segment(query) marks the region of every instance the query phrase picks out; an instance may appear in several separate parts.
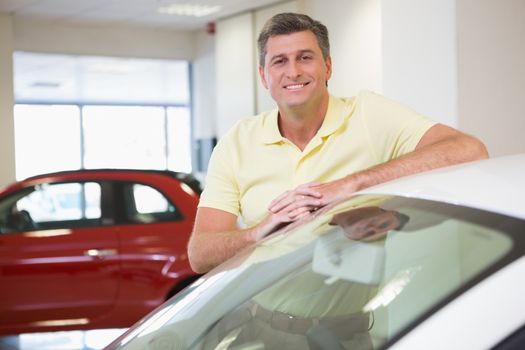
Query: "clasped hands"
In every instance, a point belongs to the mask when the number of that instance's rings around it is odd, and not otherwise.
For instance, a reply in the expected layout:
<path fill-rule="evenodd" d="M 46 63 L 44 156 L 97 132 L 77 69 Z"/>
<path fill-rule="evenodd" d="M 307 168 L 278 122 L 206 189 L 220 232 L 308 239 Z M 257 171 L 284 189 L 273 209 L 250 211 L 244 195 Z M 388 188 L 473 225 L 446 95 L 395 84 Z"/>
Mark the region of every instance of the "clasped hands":
<path fill-rule="evenodd" d="M 353 182 L 349 176 L 341 179 L 325 183 L 312 182 L 301 185 L 293 190 L 287 191 L 276 198 L 271 202 L 268 208 L 273 215 L 279 216 L 282 222 L 293 222 L 330 203 L 346 198 L 350 198 L 355 190 Z"/>
<path fill-rule="evenodd" d="M 345 198 L 350 198 L 357 188 L 355 183 L 351 177 L 346 177 L 341 179 L 325 183 L 314 182 L 303 184 L 292 190 L 285 192 L 273 200 L 268 207 L 268 214 L 252 233 L 252 237 L 257 241 L 281 227 L 285 225 L 298 220 L 309 215 L 318 209 L 326 205 Z"/>
<path fill-rule="evenodd" d="M 268 209 L 272 214 L 281 218 L 280 222 L 290 222 L 295 221 L 303 217 L 316 210 L 323 205 L 322 198 L 322 193 L 317 188 L 321 183 L 306 183 L 292 190 L 286 191 L 276 198 L 269 204 Z"/>

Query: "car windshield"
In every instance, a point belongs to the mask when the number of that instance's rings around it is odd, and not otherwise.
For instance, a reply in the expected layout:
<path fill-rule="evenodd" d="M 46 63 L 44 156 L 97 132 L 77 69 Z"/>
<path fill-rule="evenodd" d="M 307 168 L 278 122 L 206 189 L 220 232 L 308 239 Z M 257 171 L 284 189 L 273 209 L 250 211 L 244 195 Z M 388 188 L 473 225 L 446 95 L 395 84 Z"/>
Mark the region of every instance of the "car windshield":
<path fill-rule="evenodd" d="M 396 197 L 360 196 L 337 206 L 321 211 L 311 220 L 280 231 L 256 246 L 246 250 L 172 299 L 120 339 L 118 349 L 139 349 L 164 344 L 179 349 L 271 349 L 294 348 L 377 349 L 393 342 L 419 322 L 479 281 L 523 254 L 523 242 L 518 242 L 516 233 L 525 227 L 523 220 L 460 206 L 429 201 Z"/>

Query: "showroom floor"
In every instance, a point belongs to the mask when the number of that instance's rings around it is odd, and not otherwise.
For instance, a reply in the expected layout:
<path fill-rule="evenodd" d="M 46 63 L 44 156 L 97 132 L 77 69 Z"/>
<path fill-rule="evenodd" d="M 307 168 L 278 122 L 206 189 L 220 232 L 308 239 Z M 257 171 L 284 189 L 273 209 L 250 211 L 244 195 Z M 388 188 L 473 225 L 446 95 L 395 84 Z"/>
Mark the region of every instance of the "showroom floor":
<path fill-rule="evenodd" d="M 104 329 L 102 330 L 78 331 L 43 333 L 24 334 L 17 336 L 0 337 L 0 350 L 91 350 L 102 349 L 122 333 L 126 329 Z"/>

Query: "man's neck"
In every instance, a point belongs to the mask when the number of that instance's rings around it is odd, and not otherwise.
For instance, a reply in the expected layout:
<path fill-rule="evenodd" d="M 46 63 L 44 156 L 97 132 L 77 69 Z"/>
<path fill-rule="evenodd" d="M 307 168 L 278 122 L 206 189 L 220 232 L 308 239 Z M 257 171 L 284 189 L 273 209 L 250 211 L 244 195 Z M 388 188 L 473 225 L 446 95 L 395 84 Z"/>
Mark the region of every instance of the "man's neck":
<path fill-rule="evenodd" d="M 329 97 L 328 93 L 320 100 L 322 101 L 295 108 L 279 108 L 279 113 L 278 124 L 281 135 L 296 145 L 301 150 L 305 150 L 304 149 L 322 126 L 328 107 Z"/>

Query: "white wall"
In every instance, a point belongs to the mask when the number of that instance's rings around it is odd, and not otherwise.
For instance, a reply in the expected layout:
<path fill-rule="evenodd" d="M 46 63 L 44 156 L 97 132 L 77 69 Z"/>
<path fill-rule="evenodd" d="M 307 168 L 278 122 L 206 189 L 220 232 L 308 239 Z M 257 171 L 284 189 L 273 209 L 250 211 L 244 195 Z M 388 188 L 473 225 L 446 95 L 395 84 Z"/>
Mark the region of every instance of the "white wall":
<path fill-rule="evenodd" d="M 14 21 L 14 42 L 16 50 L 70 54 L 118 56 L 144 58 L 193 59 L 193 37 L 190 33 L 171 30 L 115 25 L 98 25 L 68 24 L 37 20 L 33 18 L 27 19 L 17 17 Z"/>
<path fill-rule="evenodd" d="M 329 91 L 336 96 L 353 96 L 363 89 L 382 92 L 381 21 L 381 0 L 326 0 L 322 1 L 308 0 L 305 4 L 305 12 L 312 17 L 326 25 L 329 31 L 333 69 L 332 77 L 329 83 Z"/>
<path fill-rule="evenodd" d="M 495 1 L 489 0 L 458 0 L 458 49 L 459 109 L 459 128 L 478 136 L 486 143 L 491 156 L 525 152 L 525 113 L 522 105 L 525 86 L 525 0 L 515 0 Z"/>
<path fill-rule="evenodd" d="M 404 103 L 440 122 L 454 126 L 458 125 L 457 98 L 457 62 L 455 4 L 457 0 L 382 0 L 381 4 L 382 30 L 382 53 L 383 93 L 387 96 Z"/>
<path fill-rule="evenodd" d="M 15 180 L 15 158 L 14 135 L 13 102 L 14 104 L 13 69 L 12 53 L 13 51 L 13 39 L 12 20 L 10 16 L 0 14 L 0 109 L 0 187 L 1 187 Z"/>
<path fill-rule="evenodd" d="M 215 57 L 215 38 L 213 34 L 208 34 L 205 30 L 201 30 L 194 33 L 194 39 L 195 45 L 194 58 L 192 66 L 193 78 L 192 94 L 193 102 L 193 127 L 194 137 L 198 139 L 203 139 L 215 137 L 216 131 L 216 121 L 217 117 L 216 110 L 216 80 Z"/>
<path fill-rule="evenodd" d="M 255 82 L 253 28 L 253 13 L 248 13 L 226 19 L 218 22 L 216 28 L 216 74 L 217 83 L 216 87 L 217 109 L 217 136 L 221 137 L 240 118 L 255 115 Z"/>

